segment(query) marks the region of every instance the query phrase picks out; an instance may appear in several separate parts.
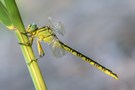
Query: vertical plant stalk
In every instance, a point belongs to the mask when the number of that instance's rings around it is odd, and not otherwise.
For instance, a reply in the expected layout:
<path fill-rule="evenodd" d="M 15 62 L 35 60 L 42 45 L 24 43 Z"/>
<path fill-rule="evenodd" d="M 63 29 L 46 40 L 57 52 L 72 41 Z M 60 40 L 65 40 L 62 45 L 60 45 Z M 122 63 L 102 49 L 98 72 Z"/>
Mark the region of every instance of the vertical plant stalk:
<path fill-rule="evenodd" d="M 47 90 L 47 88 L 45 84 L 44 80 L 41 73 L 37 62 L 32 60 L 36 60 L 35 59 L 34 53 L 31 46 L 28 46 L 20 45 L 22 52 L 25 58 L 26 63 L 32 79 L 35 87 L 36 89 L 37 90 Z M 28 41 L 28 37 L 27 36 L 20 33 L 20 32 L 24 32 L 25 33 L 26 31 L 23 24 L 19 11 L 15 2 L 15 0 L 5 0 L 5 4 L 9 15 L 15 29 L 16 29 L 15 32 L 19 42 L 22 43 L 26 43 Z"/>

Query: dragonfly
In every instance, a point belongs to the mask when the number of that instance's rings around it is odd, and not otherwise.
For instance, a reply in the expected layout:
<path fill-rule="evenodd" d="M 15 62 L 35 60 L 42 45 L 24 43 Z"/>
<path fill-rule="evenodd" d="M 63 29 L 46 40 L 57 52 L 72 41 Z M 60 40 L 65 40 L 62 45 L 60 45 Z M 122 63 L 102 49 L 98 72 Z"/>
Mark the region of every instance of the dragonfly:
<path fill-rule="evenodd" d="M 58 39 L 57 34 L 59 34 L 64 35 L 65 31 L 64 29 L 64 25 L 60 22 L 59 22 L 55 24 L 52 23 L 52 20 L 50 16 L 46 25 L 47 26 L 39 27 L 38 28 L 37 24 L 33 23 L 29 25 L 28 24 L 28 28 L 26 30 L 25 36 L 26 34 L 29 38 L 29 40 L 26 44 L 25 42 L 25 45 L 29 43 L 29 45 L 32 45 L 33 44 L 33 40 L 36 39 L 37 41 L 37 47 L 39 55 L 39 58 L 43 57 L 45 54 L 41 44 L 41 40 L 42 41 L 48 44 L 49 45 L 52 52 L 55 57 L 61 57 L 67 54 L 67 52 L 68 52 L 78 57 L 87 62 L 93 66 L 101 71 L 117 80 L 119 79 L 117 75 L 117 74 L 114 73 L 114 72 L 107 68 L 103 66 L 97 62 L 90 58 L 84 55 L 78 51 L 70 47 L 64 43 L 59 40 L 61 39 Z"/>

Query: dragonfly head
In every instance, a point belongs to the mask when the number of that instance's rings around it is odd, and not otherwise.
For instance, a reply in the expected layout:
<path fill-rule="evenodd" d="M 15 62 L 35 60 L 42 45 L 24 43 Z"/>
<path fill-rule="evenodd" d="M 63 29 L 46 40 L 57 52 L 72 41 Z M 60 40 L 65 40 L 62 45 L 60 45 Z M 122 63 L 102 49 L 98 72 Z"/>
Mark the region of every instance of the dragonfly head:
<path fill-rule="evenodd" d="M 38 26 L 37 28 L 37 24 L 33 23 L 29 25 L 28 26 L 27 32 L 29 33 L 37 30 Z"/>

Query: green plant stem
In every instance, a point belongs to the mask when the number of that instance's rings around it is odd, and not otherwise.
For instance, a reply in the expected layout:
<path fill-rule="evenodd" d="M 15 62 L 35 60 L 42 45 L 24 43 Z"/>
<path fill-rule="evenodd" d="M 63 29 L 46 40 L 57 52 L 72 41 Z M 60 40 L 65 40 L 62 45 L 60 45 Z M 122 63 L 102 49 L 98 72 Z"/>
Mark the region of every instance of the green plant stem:
<path fill-rule="evenodd" d="M 25 58 L 26 63 L 31 76 L 35 87 L 36 89 L 37 90 L 47 90 L 44 80 L 42 76 L 37 62 L 32 60 L 36 60 L 35 59 L 34 53 L 31 46 L 20 45 L 22 52 Z M 15 0 L 5 0 L 5 4 L 7 9 L 10 16 L 10 18 L 14 26 L 16 35 L 18 39 L 19 42 L 22 43 L 26 43 L 28 41 L 28 37 L 27 36 L 20 33 L 20 32 L 24 32 L 24 33 L 26 32 L 22 21 L 21 17 L 19 13 L 19 11 L 15 2 Z"/>

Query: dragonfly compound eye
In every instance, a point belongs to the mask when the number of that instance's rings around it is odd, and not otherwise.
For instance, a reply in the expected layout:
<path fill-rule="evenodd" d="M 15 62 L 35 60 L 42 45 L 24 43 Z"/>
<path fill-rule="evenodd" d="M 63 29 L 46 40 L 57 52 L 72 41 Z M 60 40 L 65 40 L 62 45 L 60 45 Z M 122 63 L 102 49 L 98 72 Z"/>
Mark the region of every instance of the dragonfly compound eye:
<path fill-rule="evenodd" d="M 35 31 L 37 28 L 37 24 L 33 23 L 29 25 L 28 28 L 28 32 Z"/>

